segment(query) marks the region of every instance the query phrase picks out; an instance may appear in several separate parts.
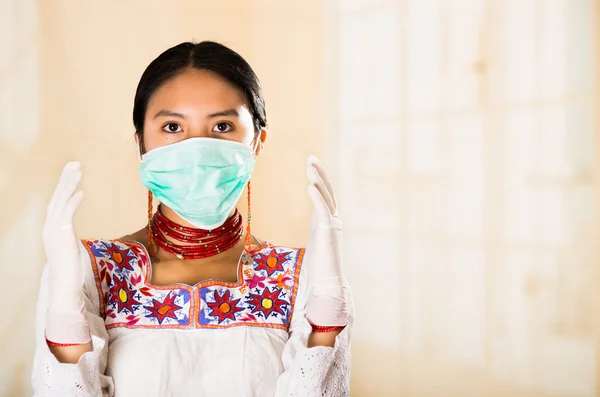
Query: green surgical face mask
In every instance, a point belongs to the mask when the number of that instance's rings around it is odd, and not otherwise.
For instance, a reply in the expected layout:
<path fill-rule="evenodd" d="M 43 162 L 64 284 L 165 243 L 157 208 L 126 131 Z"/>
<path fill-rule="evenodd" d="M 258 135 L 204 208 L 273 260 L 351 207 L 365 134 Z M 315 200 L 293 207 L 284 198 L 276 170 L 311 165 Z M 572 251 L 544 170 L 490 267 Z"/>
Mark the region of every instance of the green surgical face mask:
<path fill-rule="evenodd" d="M 249 145 L 227 140 L 208 138 L 190 138 L 179 142 L 154 149 L 143 155 L 139 173 L 143 185 L 149 189 L 158 200 L 166 205 L 182 218 L 198 228 L 211 230 L 222 225 L 236 205 L 243 192 L 244 187 L 251 177 L 255 162 L 253 151 Z"/>

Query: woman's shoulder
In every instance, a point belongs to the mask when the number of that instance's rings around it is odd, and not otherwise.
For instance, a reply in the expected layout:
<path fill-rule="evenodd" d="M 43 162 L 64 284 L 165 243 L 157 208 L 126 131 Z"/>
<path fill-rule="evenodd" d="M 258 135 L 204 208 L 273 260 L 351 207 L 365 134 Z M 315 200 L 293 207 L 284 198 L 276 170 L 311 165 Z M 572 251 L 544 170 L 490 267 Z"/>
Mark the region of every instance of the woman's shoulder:
<path fill-rule="evenodd" d="M 147 228 L 143 228 L 131 234 L 125 235 L 117 239 L 116 240 L 124 242 L 132 242 L 137 243 L 147 248 L 148 244 Z"/>
<path fill-rule="evenodd" d="M 258 255 L 262 255 L 267 254 L 271 252 L 275 252 L 302 253 L 304 250 L 304 248 L 298 247 L 292 245 L 284 244 L 277 244 L 268 240 L 263 240 L 253 239 L 253 240 L 249 247 L 246 247 L 247 251 L 253 256 Z"/>
<path fill-rule="evenodd" d="M 294 245 L 284 244 L 279 244 L 270 240 L 262 239 L 253 235 L 250 244 L 250 250 L 254 252 L 259 252 L 265 250 L 269 251 L 275 249 L 281 250 L 296 251 L 300 251 L 305 249 Z"/>
<path fill-rule="evenodd" d="M 91 238 L 81 239 L 82 242 L 91 242 L 95 241 L 102 242 L 135 242 L 142 245 L 147 246 L 147 228 L 143 228 L 133 233 L 122 235 L 116 238 Z"/>
<path fill-rule="evenodd" d="M 303 261 L 304 253 L 304 248 L 299 248 L 289 245 L 275 244 L 266 240 L 263 241 L 259 240 L 259 243 L 254 242 L 247 251 L 252 259 L 254 270 L 266 270 L 269 277 L 277 271 L 291 272 L 294 273 L 299 270 Z"/>
<path fill-rule="evenodd" d="M 117 238 L 110 239 L 102 238 L 98 238 L 82 239 L 81 242 L 88 252 L 94 263 L 100 260 L 114 262 L 118 265 L 123 259 L 139 259 L 146 260 L 148 255 L 146 246 L 147 242 L 147 237 L 144 229 L 141 229 L 140 231 Z"/>

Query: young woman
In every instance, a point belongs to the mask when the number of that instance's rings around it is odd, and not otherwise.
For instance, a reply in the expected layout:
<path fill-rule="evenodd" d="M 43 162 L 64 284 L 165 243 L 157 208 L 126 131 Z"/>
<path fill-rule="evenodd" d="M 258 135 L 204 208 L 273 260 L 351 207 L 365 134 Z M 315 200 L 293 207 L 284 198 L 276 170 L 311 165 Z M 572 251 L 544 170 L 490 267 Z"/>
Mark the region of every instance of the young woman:
<path fill-rule="evenodd" d="M 73 215 L 84 195 L 76 190 L 83 173 L 78 162 L 67 163 L 49 204 L 43 235 L 47 261 L 42 278 L 37 310 L 36 352 L 32 378 L 35 394 L 41 396 L 314 396 L 344 396 L 349 394 L 349 349 L 352 315 L 350 293 L 342 273 L 341 248 L 341 224 L 333 191 L 321 164 L 314 156 L 307 159 L 308 193 L 315 207 L 312 228 L 306 250 L 275 245 L 255 238 L 250 231 L 250 214 L 245 227 L 236 206 L 246 185 L 250 207 L 250 176 L 268 134 L 263 94 L 255 73 L 240 55 L 215 42 L 183 43 L 165 51 L 148 66 L 138 85 L 132 114 L 141 156 L 140 177 L 148 192 L 148 223 L 143 229 L 118 239 L 77 240 L 72 224 Z M 153 196 L 161 203 L 153 214 Z"/>

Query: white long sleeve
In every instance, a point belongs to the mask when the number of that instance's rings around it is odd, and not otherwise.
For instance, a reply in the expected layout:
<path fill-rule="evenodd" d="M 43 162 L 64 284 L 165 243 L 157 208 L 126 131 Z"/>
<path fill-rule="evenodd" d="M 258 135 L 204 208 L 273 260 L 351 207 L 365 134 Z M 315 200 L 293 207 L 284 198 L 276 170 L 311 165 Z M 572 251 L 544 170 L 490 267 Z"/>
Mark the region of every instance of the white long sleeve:
<path fill-rule="evenodd" d="M 47 347 L 44 334 L 49 282 L 45 271 L 42 279 L 37 307 L 36 348 L 32 380 L 36 396 L 117 397 L 174 397 L 192 395 L 201 397 L 336 396 L 349 396 L 349 351 L 352 320 L 336 339 L 334 347 L 306 347 L 311 328 L 305 317 L 307 295 L 306 270 L 294 265 L 303 252 L 291 248 L 266 246 L 252 257 L 245 252 L 239 264 L 239 284 L 207 281 L 193 287 L 182 284 L 161 287 L 150 284 L 149 262 L 140 243 L 117 240 L 87 240 L 80 247 L 85 278 L 84 289 L 85 306 L 92 336 L 93 351 L 83 354 L 77 364 L 60 364 Z M 271 275 L 267 275 L 267 259 L 273 257 L 281 260 Z M 289 330 L 285 325 L 289 312 L 282 307 L 294 308 Z M 258 306 L 268 301 L 273 305 Z"/>
<path fill-rule="evenodd" d="M 81 265 L 84 269 L 85 278 L 84 289 L 84 298 L 86 313 L 89 323 L 93 350 L 82 355 L 77 364 L 60 363 L 49 349 L 45 339 L 45 329 L 49 290 L 47 268 L 44 268 L 39 291 L 36 313 L 36 347 L 32 375 L 32 383 L 34 391 L 34 396 L 45 397 L 67 396 L 80 397 L 112 397 L 114 389 L 112 378 L 104 374 L 107 365 L 108 347 L 108 334 L 103 320 L 98 314 L 98 295 L 95 288 L 88 288 L 95 285 L 89 256 L 86 250 L 80 242 Z"/>
<path fill-rule="evenodd" d="M 349 322 L 342 332 L 337 336 L 333 347 L 319 346 L 307 348 L 308 338 L 313 329 L 305 317 L 305 308 L 308 296 L 307 273 L 306 267 L 302 267 L 299 281 L 299 289 L 291 324 L 290 329 L 290 337 L 285 345 L 282 356 L 284 371 L 278 379 L 276 397 L 298 396 L 303 397 L 332 396 L 330 397 L 349 396 L 350 392 L 350 341 L 354 315 L 350 290 L 346 288 L 346 298 L 350 305 L 350 315 Z"/>

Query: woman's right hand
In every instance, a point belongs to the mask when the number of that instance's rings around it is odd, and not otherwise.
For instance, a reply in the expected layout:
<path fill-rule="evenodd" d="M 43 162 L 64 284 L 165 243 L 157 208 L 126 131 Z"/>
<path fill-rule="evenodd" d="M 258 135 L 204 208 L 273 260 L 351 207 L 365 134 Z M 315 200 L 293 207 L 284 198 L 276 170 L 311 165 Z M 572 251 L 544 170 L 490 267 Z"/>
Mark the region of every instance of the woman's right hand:
<path fill-rule="evenodd" d="M 80 259 L 79 244 L 73 226 L 73 217 L 76 210 L 83 199 L 83 191 L 74 192 L 78 186 L 82 176 L 81 166 L 79 162 L 69 162 L 65 166 L 47 209 L 47 213 L 42 235 L 47 259 L 49 286 L 49 294 L 48 309 L 46 321 L 46 337 L 48 341 L 65 344 L 82 344 L 90 341 L 89 325 L 85 316 L 82 291 L 83 279 L 83 273 Z"/>

